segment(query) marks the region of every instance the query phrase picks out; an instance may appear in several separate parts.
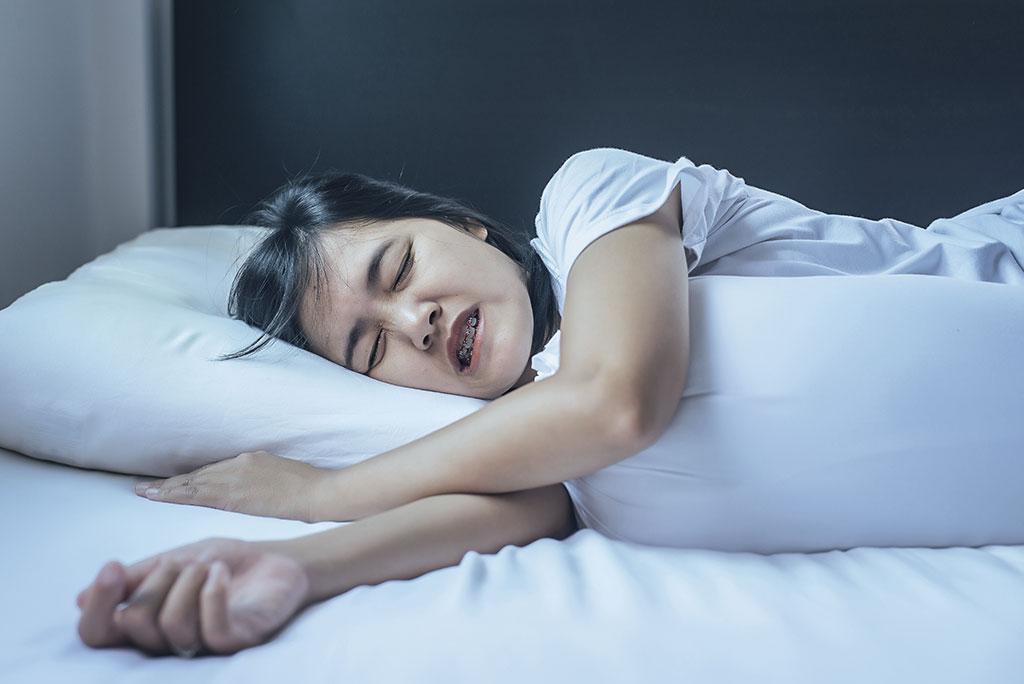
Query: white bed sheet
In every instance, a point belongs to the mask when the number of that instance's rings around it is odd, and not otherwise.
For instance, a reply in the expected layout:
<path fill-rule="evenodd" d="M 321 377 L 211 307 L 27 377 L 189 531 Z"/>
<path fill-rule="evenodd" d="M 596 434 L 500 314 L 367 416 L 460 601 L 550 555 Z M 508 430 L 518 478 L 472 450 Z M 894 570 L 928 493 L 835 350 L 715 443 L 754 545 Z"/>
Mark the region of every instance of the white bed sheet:
<path fill-rule="evenodd" d="M 287 537 L 328 527 L 146 501 L 132 494 L 135 478 L 40 462 L 0 449 L 0 514 L 3 520 L 2 620 L 0 624 L 0 679 L 4 682 L 237 682 L 626 682 L 887 682 L 1022 682 L 1024 665 L 1024 546 L 939 549 L 857 549 L 814 554 L 763 555 L 644 547 L 607 539 L 587 529 L 564 542 L 541 540 L 524 548 L 508 547 L 495 555 L 467 554 L 460 565 L 413 580 L 360 588 L 307 610 L 269 644 L 228 657 L 153 658 L 125 649 L 95 651 L 77 640 L 75 596 L 107 559 L 132 561 L 176 545 L 217 534 L 252 539 Z"/>

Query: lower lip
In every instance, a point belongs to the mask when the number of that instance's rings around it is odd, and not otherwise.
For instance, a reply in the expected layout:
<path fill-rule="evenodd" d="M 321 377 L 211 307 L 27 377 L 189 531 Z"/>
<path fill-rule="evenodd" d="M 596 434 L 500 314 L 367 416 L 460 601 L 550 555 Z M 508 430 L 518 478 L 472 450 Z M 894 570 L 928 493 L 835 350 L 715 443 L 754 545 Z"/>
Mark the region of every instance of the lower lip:
<path fill-rule="evenodd" d="M 472 357 L 469 365 L 464 372 L 468 374 L 474 373 L 479 363 L 481 353 L 484 330 L 484 321 L 481 310 L 478 310 L 477 317 L 477 321 L 476 334 L 474 340 Z"/>

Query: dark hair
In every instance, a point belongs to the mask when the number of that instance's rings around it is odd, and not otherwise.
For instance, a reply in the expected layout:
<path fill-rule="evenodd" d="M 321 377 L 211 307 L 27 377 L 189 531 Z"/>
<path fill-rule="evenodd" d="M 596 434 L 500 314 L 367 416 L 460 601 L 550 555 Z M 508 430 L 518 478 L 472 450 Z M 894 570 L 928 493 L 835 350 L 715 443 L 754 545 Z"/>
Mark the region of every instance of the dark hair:
<path fill-rule="evenodd" d="M 522 269 L 534 316 L 534 324 L 531 354 L 537 353 L 558 326 L 559 318 L 550 277 L 539 256 L 530 246 L 527 238 L 457 200 L 416 191 L 391 181 L 378 180 L 356 173 L 328 172 L 291 181 L 275 191 L 249 216 L 247 223 L 273 229 L 248 256 L 235 277 L 229 297 L 228 314 L 264 331 L 262 335 L 248 346 L 219 358 L 226 360 L 245 357 L 261 349 L 277 338 L 304 349 L 310 348 L 298 320 L 301 302 L 311 284 L 321 285 L 325 268 L 320 249 L 320 237 L 324 232 L 341 227 L 358 227 L 376 222 L 406 218 L 434 219 L 461 230 L 482 226 L 487 229 L 486 241 L 513 260 Z"/>

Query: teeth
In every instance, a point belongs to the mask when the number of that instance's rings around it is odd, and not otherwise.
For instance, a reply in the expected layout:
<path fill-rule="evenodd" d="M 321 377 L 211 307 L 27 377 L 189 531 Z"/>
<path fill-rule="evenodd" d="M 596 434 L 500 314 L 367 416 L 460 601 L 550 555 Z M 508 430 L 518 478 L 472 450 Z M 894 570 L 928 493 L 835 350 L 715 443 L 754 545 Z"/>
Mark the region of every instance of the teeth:
<path fill-rule="evenodd" d="M 468 366 L 472 357 L 472 350 L 476 332 L 476 327 L 478 322 L 477 315 L 474 313 L 469 317 L 462 339 L 459 349 L 457 351 L 457 356 L 459 360 L 463 365 Z"/>

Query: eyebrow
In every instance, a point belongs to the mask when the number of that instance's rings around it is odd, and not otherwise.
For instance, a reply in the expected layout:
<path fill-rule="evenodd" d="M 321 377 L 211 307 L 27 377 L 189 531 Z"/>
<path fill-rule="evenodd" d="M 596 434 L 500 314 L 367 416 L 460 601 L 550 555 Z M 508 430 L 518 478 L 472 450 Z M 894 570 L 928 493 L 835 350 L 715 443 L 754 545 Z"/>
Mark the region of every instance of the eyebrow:
<path fill-rule="evenodd" d="M 367 272 L 366 288 L 369 293 L 379 288 L 381 264 L 387 252 L 397 240 L 391 239 L 380 246 L 375 252 L 370 260 Z M 345 354 L 345 366 L 352 369 L 352 359 L 356 345 L 364 333 L 367 326 L 365 318 L 360 318 L 349 333 Z"/>

